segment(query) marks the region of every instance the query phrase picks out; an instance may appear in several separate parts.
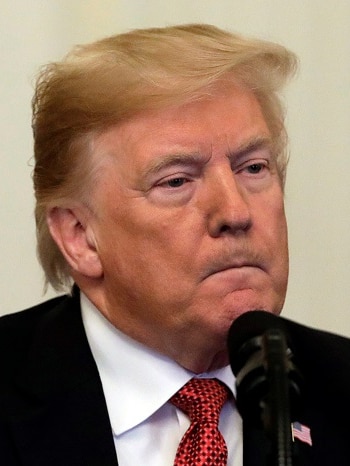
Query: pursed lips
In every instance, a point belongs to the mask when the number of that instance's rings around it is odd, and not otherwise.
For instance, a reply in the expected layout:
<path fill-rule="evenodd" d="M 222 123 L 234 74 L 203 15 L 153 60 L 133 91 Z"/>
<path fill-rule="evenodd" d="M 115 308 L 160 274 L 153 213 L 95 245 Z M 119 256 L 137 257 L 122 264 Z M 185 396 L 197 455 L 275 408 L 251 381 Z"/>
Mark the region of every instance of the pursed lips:
<path fill-rule="evenodd" d="M 231 270 L 242 270 L 246 268 L 252 268 L 259 269 L 265 271 L 261 261 L 255 260 L 244 260 L 234 260 L 230 262 L 215 263 L 207 268 L 204 278 L 205 279 L 213 275 L 223 272 Z"/>

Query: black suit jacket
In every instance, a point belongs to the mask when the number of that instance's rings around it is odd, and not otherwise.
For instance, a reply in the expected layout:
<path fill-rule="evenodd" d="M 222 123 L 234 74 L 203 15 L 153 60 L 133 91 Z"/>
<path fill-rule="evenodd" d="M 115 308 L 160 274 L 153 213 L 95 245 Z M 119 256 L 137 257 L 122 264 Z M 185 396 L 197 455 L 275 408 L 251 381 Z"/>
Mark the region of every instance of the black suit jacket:
<path fill-rule="evenodd" d="M 6 466 L 118 466 L 110 423 L 99 375 L 87 341 L 82 323 L 78 292 L 72 297 L 62 297 L 54 299 L 23 312 L 0 318 L 0 464 Z M 350 340 L 288 322 L 288 330 L 293 340 L 293 347 L 297 363 L 306 380 L 300 422 L 311 428 L 313 446 L 299 445 L 307 464 L 311 466 L 349 466 L 350 459 Z M 261 466 L 252 454 L 250 466 Z"/>

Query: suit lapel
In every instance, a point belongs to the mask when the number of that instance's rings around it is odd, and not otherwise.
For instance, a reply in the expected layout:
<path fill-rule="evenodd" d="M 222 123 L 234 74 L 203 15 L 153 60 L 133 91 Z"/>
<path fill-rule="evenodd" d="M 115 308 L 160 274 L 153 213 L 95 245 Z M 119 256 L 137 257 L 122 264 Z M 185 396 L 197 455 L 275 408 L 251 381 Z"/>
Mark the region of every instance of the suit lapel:
<path fill-rule="evenodd" d="M 243 459 L 244 466 L 265 466 L 276 463 L 271 456 L 271 442 L 266 436 L 262 428 L 258 428 L 253 426 L 243 426 Z M 292 445 L 293 466 L 308 466 L 312 464 L 310 461 L 311 447 L 305 443 L 295 440 Z"/>
<path fill-rule="evenodd" d="M 16 413 L 12 418 L 11 425 L 21 463 L 26 466 L 117 466 L 117 462 L 111 428 L 99 375 L 87 342 L 81 319 L 79 300 L 79 295 L 64 300 L 44 316 L 37 328 L 36 334 L 27 357 L 25 369 L 18 378 L 19 403 Z"/>
<path fill-rule="evenodd" d="M 333 464 L 339 466 L 349 464 L 349 441 L 350 431 L 349 427 L 350 409 L 347 401 L 350 391 L 350 379 L 347 375 L 350 371 L 350 340 L 321 331 L 315 330 L 285 319 L 288 338 L 290 341 L 296 364 L 304 378 L 304 385 L 302 389 L 302 404 L 298 421 L 311 429 L 312 447 L 304 443 L 298 442 L 299 447 L 303 454 L 308 460 L 307 464 L 319 466 Z"/>

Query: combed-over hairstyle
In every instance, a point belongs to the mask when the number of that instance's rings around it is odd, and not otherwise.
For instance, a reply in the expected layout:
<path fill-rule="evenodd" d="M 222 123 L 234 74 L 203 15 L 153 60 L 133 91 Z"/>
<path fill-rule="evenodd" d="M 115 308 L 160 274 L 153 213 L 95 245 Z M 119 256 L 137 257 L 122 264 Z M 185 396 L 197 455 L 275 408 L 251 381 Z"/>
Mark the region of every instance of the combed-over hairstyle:
<path fill-rule="evenodd" d="M 284 182 L 287 159 L 283 108 L 278 93 L 288 77 L 294 72 L 296 65 L 295 56 L 283 47 L 273 43 L 247 38 L 221 30 L 211 25 L 194 24 L 139 30 L 106 38 L 91 44 L 76 47 L 62 61 L 47 65 L 39 75 L 33 102 L 33 121 L 35 164 L 33 179 L 36 199 L 35 213 L 37 230 L 38 256 L 46 276 L 46 281 L 59 291 L 71 286 L 69 267 L 50 234 L 46 219 L 48 210 L 56 206 L 66 206 L 68 201 L 88 199 L 88 192 L 93 182 L 94 168 L 92 163 L 93 141 L 98 134 L 145 109 L 163 108 L 169 105 L 181 104 L 207 97 L 216 82 L 223 79 L 233 80 L 252 90 L 260 103 L 262 111 L 273 137 L 275 145 L 281 182 Z"/>

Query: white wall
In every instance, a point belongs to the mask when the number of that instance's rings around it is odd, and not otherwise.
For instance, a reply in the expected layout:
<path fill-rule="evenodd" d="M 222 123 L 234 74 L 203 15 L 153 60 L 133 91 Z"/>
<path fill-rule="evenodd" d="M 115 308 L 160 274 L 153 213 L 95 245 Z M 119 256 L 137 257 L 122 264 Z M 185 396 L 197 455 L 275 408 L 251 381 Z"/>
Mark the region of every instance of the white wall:
<path fill-rule="evenodd" d="M 350 278 L 350 181 L 350 158 L 348 154 L 350 143 L 350 1 L 344 0 L 208 0 L 0 0 L 1 94 L 0 166 L 2 181 L 0 188 L 1 249 L 0 276 L 2 302 L 0 313 L 10 313 L 47 298 L 42 295 L 42 274 L 36 262 L 32 191 L 30 175 L 32 170 L 32 145 L 30 125 L 30 103 L 33 77 L 40 64 L 60 58 L 73 44 L 91 41 L 104 36 L 137 27 L 168 25 L 183 22 L 209 22 L 222 27 L 280 42 L 295 51 L 300 57 L 301 68 L 298 78 L 290 85 L 286 100 L 289 108 L 288 122 L 292 152 L 286 194 L 286 202 L 290 232 L 291 268 L 289 289 L 284 315 L 309 324 L 342 333 L 350 336 L 350 293 L 347 288 Z"/>

